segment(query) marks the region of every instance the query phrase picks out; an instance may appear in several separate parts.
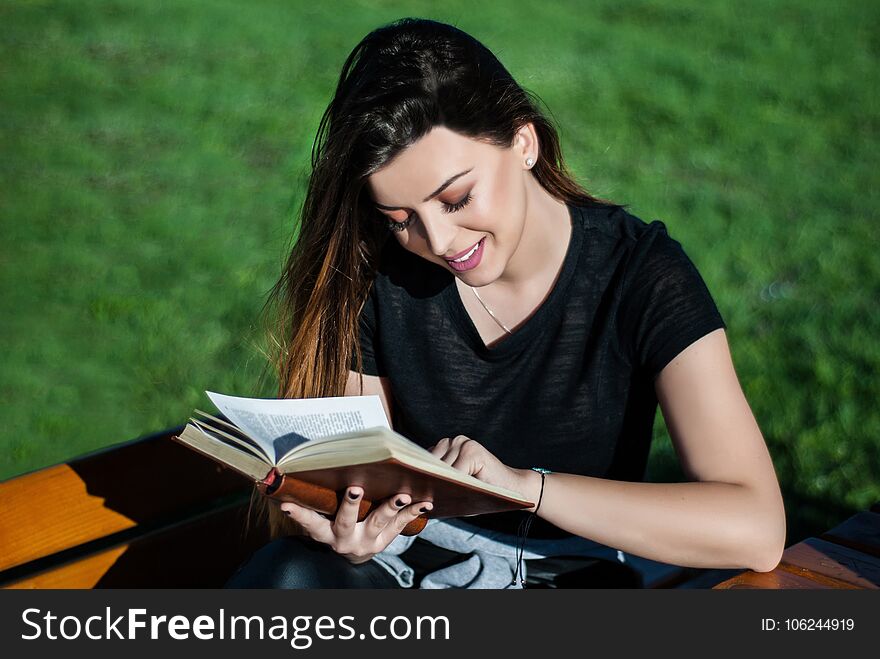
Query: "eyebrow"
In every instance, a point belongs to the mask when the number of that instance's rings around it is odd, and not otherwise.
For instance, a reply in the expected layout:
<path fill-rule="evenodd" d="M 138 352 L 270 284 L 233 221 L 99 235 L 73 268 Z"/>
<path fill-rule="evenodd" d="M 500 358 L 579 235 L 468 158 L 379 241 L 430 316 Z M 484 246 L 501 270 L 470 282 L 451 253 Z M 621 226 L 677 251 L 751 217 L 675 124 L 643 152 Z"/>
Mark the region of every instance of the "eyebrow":
<path fill-rule="evenodd" d="M 473 166 L 469 169 L 461 172 L 450 177 L 431 194 L 422 201 L 426 202 L 442 193 L 445 189 L 459 178 L 467 174 L 473 170 Z M 386 206 L 376 203 L 375 204 L 376 207 L 383 210 L 401 210 L 401 207 L 396 207 Z"/>

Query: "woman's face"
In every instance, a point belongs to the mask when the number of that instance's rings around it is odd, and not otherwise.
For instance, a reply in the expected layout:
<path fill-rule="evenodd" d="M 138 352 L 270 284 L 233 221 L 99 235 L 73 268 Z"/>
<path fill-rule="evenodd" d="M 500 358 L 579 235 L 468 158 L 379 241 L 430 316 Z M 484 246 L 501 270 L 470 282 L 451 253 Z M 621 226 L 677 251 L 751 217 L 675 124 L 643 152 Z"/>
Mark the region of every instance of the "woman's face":
<path fill-rule="evenodd" d="M 537 144 L 533 126 L 529 124 L 519 130 L 511 148 L 501 148 L 465 137 L 442 126 L 435 127 L 421 139 L 406 149 L 387 165 L 369 177 L 368 187 L 377 208 L 395 224 L 394 236 L 405 249 L 445 268 L 471 286 L 483 286 L 497 279 L 519 247 L 526 215 L 527 177 L 531 175 L 525 161 L 528 156 L 537 159 Z"/>

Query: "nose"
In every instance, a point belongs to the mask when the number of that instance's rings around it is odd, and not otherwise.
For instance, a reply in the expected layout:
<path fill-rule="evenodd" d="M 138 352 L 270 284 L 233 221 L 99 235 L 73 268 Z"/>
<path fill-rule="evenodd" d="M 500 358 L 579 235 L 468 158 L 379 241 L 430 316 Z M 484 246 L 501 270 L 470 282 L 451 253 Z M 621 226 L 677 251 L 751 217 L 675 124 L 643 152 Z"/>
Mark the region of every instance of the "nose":
<path fill-rule="evenodd" d="M 444 257 L 448 252 L 453 243 L 457 230 L 457 228 L 450 219 L 442 216 L 439 212 L 432 214 L 423 214 L 421 224 L 424 233 L 424 237 L 432 253 L 440 257 Z"/>

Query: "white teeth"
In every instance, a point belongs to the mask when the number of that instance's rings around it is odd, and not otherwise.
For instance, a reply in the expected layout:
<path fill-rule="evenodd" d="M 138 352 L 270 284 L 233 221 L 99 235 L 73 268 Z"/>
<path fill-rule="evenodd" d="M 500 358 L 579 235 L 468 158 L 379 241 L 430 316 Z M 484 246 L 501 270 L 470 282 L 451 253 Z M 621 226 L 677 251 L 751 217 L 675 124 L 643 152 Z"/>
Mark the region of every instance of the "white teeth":
<path fill-rule="evenodd" d="M 475 252 L 479 246 L 479 241 L 468 253 L 461 257 L 452 261 L 455 262 L 462 262 L 469 259 Z"/>

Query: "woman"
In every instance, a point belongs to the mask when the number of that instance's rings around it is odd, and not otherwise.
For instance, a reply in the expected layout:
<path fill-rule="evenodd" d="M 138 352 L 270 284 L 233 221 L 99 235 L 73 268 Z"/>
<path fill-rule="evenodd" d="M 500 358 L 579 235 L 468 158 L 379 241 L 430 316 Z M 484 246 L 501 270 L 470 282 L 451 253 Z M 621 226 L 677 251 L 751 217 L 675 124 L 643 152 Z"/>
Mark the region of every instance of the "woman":
<path fill-rule="evenodd" d="M 695 267 L 659 221 L 646 224 L 622 208 L 588 195 L 566 172 L 556 131 L 487 48 L 451 25 L 404 18 L 368 34 L 346 60 L 334 97 L 322 120 L 312 155 L 313 169 L 301 215 L 299 237 L 272 297 L 278 304 L 277 359 L 281 397 L 377 394 L 395 428 L 454 466 L 482 480 L 521 492 L 538 504 L 525 558 L 580 554 L 593 546 L 666 564 L 770 570 L 778 563 L 786 539 L 784 509 L 772 462 L 733 368 L 723 321 Z M 430 524 L 414 543 L 398 534 L 408 522 L 431 507 L 403 493 L 386 501 L 360 523 L 355 519 L 361 488 L 351 487 L 334 521 L 291 503 L 266 506 L 275 540 L 259 551 L 229 580 L 230 587 L 390 587 L 412 585 L 413 570 L 429 577 L 442 567 L 449 586 L 522 585 L 493 560 L 515 549 L 520 512 Z M 689 482 L 665 484 L 642 482 L 658 401 Z"/>

